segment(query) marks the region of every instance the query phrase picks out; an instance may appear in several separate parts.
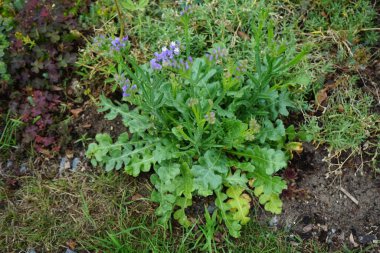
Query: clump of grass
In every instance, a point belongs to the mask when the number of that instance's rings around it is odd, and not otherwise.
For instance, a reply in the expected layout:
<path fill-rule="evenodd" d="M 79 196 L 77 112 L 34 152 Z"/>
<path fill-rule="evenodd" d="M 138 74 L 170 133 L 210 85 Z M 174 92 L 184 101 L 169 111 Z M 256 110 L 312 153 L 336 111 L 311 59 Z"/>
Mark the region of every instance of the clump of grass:
<path fill-rule="evenodd" d="M 331 30 L 335 32 L 340 39 L 349 41 L 351 43 L 355 43 L 362 39 L 368 44 L 374 44 L 377 40 L 376 31 L 369 31 L 368 28 L 374 28 L 375 26 L 374 20 L 376 15 L 376 11 L 371 1 L 365 0 L 352 1 L 346 0 L 330 1 L 332 0 L 323 0 L 321 1 L 314 1 L 310 2 L 309 10 L 305 24 L 305 30 L 310 32 Z M 366 36 L 362 38 L 359 34 L 362 30 L 367 30 L 368 32 Z"/>
<path fill-rule="evenodd" d="M 28 248 L 33 248 L 42 252 L 56 252 L 60 248 L 65 246 L 67 241 L 74 240 L 78 242 L 85 240 L 106 229 L 111 221 L 124 219 L 120 209 L 132 207 L 126 205 L 127 200 L 137 187 L 126 178 L 109 175 L 78 175 L 50 181 L 34 177 L 22 177 L 17 179 L 21 187 L 16 190 L 9 190 L 5 184 L 0 185 L 4 208 L 0 213 L 0 248 L 6 252 L 12 252 L 12 250 L 24 250 Z M 149 213 L 149 208 L 144 209 Z M 130 216 L 126 219 L 134 217 Z"/>
<path fill-rule="evenodd" d="M 308 123 L 303 127 L 305 131 L 313 136 L 313 140 L 319 143 L 328 145 L 329 149 L 336 152 L 340 152 L 352 149 L 357 149 L 368 137 L 379 134 L 379 125 L 380 115 L 376 114 L 371 111 L 374 101 L 373 97 L 354 86 L 357 79 L 355 77 L 351 77 L 334 89 L 328 98 L 328 102 L 321 116 L 312 116 L 308 118 Z"/>
<path fill-rule="evenodd" d="M 13 147 L 17 145 L 16 134 L 19 129 L 23 124 L 20 120 L 12 118 L 10 113 L 9 111 L 5 117 L 4 116 L 3 126 L 0 125 L 1 132 L 0 137 L 0 150 L 2 151 L 6 151 Z"/>

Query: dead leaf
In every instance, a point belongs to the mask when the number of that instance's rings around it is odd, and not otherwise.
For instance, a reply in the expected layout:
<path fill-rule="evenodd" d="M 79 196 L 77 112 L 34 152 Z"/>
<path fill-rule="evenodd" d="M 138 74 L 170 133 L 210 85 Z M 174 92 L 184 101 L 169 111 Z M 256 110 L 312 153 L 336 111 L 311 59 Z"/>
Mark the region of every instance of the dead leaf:
<path fill-rule="evenodd" d="M 65 153 L 67 158 L 70 159 L 72 159 L 74 155 L 74 154 L 73 150 L 69 149 L 67 149 Z"/>
<path fill-rule="evenodd" d="M 137 193 L 133 195 L 131 199 L 133 200 L 131 201 L 134 201 L 141 200 L 143 197 L 141 194 Z"/>
<path fill-rule="evenodd" d="M 214 238 L 215 242 L 220 243 L 223 241 L 223 234 L 219 232 L 217 233 L 216 233 Z"/>
<path fill-rule="evenodd" d="M 328 91 L 334 89 L 338 86 L 341 81 L 340 80 L 336 80 L 338 81 L 325 85 L 325 88 L 321 89 L 317 94 L 316 96 L 316 100 L 315 102 L 317 106 L 321 106 L 323 102 L 327 99 L 328 95 L 327 94 Z"/>
<path fill-rule="evenodd" d="M 77 244 L 74 240 L 70 240 L 66 242 L 67 247 L 71 250 L 74 250 L 76 248 Z"/>
<path fill-rule="evenodd" d="M 52 91 L 62 91 L 63 89 L 63 88 L 56 85 L 52 85 L 51 87 Z"/>
<path fill-rule="evenodd" d="M 322 104 L 327 98 L 328 97 L 327 92 L 327 90 L 329 89 L 326 88 L 322 89 L 318 92 L 316 96 L 316 100 L 315 102 L 317 106 L 321 106 Z"/>
<path fill-rule="evenodd" d="M 351 244 L 352 244 L 354 248 L 358 247 L 359 246 L 354 240 L 352 232 L 349 237 L 349 240 Z"/>
<path fill-rule="evenodd" d="M 41 148 L 38 152 L 42 154 L 47 157 L 51 158 L 52 156 L 51 152 L 49 150 Z"/>
<path fill-rule="evenodd" d="M 237 33 L 239 37 L 243 39 L 244 40 L 250 40 L 250 36 L 244 32 L 240 31 L 237 32 Z"/>
<path fill-rule="evenodd" d="M 69 111 L 73 114 L 74 118 L 78 118 L 80 113 L 84 111 L 83 110 L 82 108 L 76 108 L 78 109 L 73 109 Z"/>
<path fill-rule="evenodd" d="M 253 188 L 253 186 L 255 179 L 250 179 L 248 182 L 250 188 Z"/>
<path fill-rule="evenodd" d="M 18 180 L 9 178 L 7 179 L 6 180 L 6 184 L 10 189 L 15 190 L 21 187 L 20 186 L 20 185 Z"/>

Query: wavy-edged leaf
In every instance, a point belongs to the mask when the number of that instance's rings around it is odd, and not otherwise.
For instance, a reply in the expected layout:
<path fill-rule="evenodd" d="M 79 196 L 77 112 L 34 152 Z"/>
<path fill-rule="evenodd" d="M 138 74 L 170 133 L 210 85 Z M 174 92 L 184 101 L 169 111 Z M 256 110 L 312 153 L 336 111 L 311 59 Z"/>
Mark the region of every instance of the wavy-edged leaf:
<path fill-rule="evenodd" d="M 99 112 L 109 112 L 105 116 L 106 119 L 111 120 L 115 119 L 119 115 L 122 117 L 124 125 L 129 128 L 130 133 L 142 133 L 153 126 L 148 116 L 140 114 L 137 108 L 131 111 L 127 104 L 115 104 L 109 99 L 102 95 L 100 98 L 100 107 Z"/>
<path fill-rule="evenodd" d="M 248 180 L 245 173 L 242 174 L 240 170 L 236 170 L 234 174 L 231 173 L 228 177 L 226 177 L 225 181 L 228 185 L 233 186 L 238 186 L 243 187 L 245 188 L 248 181 Z"/>
<path fill-rule="evenodd" d="M 236 220 L 231 219 L 233 218 L 229 214 L 230 206 L 226 203 L 225 202 L 227 199 L 227 195 L 219 190 L 218 189 L 215 193 L 217 197 L 216 196 L 215 204 L 218 208 L 221 215 L 221 217 L 225 224 L 228 230 L 230 235 L 236 238 L 240 237 L 241 224 Z"/>
<path fill-rule="evenodd" d="M 254 192 L 255 196 L 259 197 L 259 203 L 263 205 L 264 205 L 265 210 L 271 212 L 275 214 L 280 214 L 282 210 L 282 202 L 279 196 L 280 195 L 275 193 L 265 194 L 264 191 L 264 185 L 262 185 L 260 186 L 255 188 Z"/>
<path fill-rule="evenodd" d="M 230 216 L 231 214 L 233 220 L 238 222 L 242 225 L 246 224 L 250 219 L 248 216 L 250 209 L 250 203 L 251 199 L 248 194 L 243 194 L 244 189 L 243 187 L 235 186 L 231 186 L 231 187 L 227 189 L 227 195 L 230 199 L 227 202 L 229 206 L 230 210 Z"/>
<path fill-rule="evenodd" d="M 246 132 L 248 128 L 248 124 L 242 122 L 242 121 L 235 119 L 224 119 L 223 122 L 224 133 L 226 133 L 221 137 L 224 139 L 222 139 L 228 149 L 237 148 L 241 148 L 246 141 Z"/>
<path fill-rule="evenodd" d="M 185 212 L 185 209 L 190 206 L 192 205 L 192 200 L 187 198 L 178 198 L 175 204 L 181 208 L 176 211 L 175 210 L 173 217 L 182 225 L 187 228 L 188 227 L 193 223 L 188 219 L 188 218 Z"/>
<path fill-rule="evenodd" d="M 279 142 L 280 141 L 285 137 L 285 129 L 282 121 L 278 119 L 275 123 L 276 123 L 276 127 L 274 127 L 274 124 L 269 120 L 265 120 L 262 124 L 260 131 L 257 136 L 258 140 L 259 138 L 260 143 L 264 143 L 269 141 L 267 140 Z"/>
<path fill-rule="evenodd" d="M 191 172 L 194 177 L 194 183 L 195 187 L 200 195 L 205 196 L 211 195 L 213 190 L 217 189 L 222 183 L 223 179 L 226 175 L 228 171 L 227 163 L 224 154 L 221 153 L 214 150 L 207 150 L 204 156 L 199 159 L 199 164 L 192 166 Z"/>
<path fill-rule="evenodd" d="M 258 169 L 265 170 L 268 175 L 272 175 L 274 173 L 287 166 L 287 158 L 284 152 L 280 150 L 278 150 L 267 148 L 262 148 L 256 145 L 253 149 L 249 149 L 236 151 L 230 151 L 230 153 L 238 156 L 243 157 L 250 159 L 254 166 Z"/>
<path fill-rule="evenodd" d="M 176 202 L 177 196 L 174 194 L 178 185 L 177 177 L 180 173 L 180 165 L 176 163 L 166 163 L 155 169 L 157 174 L 153 174 L 151 177 L 151 183 L 155 186 L 156 190 L 153 191 L 151 197 L 152 200 L 160 204 L 156 211 L 157 215 L 161 216 L 160 222 L 165 225 L 170 218 Z"/>
<path fill-rule="evenodd" d="M 129 140 L 128 133 L 122 133 L 114 144 L 112 138 L 107 134 L 97 134 L 96 139 L 97 143 L 91 143 L 86 153 L 86 156 L 91 159 L 91 163 L 95 166 L 99 164 L 105 167 L 106 171 L 110 171 L 114 169 L 119 170 L 124 167 L 129 174 L 135 176 L 135 177 L 139 175 L 141 171 L 145 172 L 149 171 L 152 165 L 156 163 L 150 150 L 153 149 L 154 144 L 139 142 L 130 142 Z"/>

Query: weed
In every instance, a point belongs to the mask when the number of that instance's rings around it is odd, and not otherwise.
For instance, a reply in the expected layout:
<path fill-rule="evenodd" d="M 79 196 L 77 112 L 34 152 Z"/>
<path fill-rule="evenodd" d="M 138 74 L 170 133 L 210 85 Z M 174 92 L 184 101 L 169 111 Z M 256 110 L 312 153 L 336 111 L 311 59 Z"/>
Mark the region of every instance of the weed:
<path fill-rule="evenodd" d="M 81 143 L 83 147 L 86 147 L 87 143 L 88 143 L 94 139 L 89 137 L 88 137 L 87 133 L 84 134 L 79 137 L 81 138 L 79 138 L 73 143 Z"/>
<path fill-rule="evenodd" d="M 11 102 L 11 106 L 13 113 L 20 115 L 20 121 L 22 121 L 25 126 L 22 136 L 22 144 L 28 144 L 33 143 L 35 149 L 39 152 L 43 152 L 49 148 L 56 153 L 60 148 L 56 142 L 58 139 L 49 132 L 49 129 L 53 123 L 53 113 L 57 111 L 57 107 L 60 102 L 58 95 L 45 91 L 33 90 L 30 95 L 26 94 L 20 94 L 21 98 L 19 101 L 15 100 Z"/>
<path fill-rule="evenodd" d="M 182 226 L 189 227 L 191 223 L 186 214 L 186 209 L 192 205 L 192 195 L 205 197 L 216 194 L 217 218 L 225 223 L 231 235 L 235 237 L 239 237 L 241 225 L 248 223 L 251 198 L 245 192 L 248 180 L 254 179 L 255 195 L 269 212 L 280 213 L 282 205 L 279 195 L 286 185 L 275 173 L 285 167 L 292 151 L 286 143 L 288 139 L 283 123 L 279 116 L 289 116 L 289 110 L 294 107 L 292 98 L 298 91 L 298 82 L 288 79 L 293 68 L 300 62 L 307 53 L 307 49 L 303 49 L 296 54 L 296 50 L 274 36 L 274 24 L 268 20 L 270 11 L 263 9 L 257 15 L 257 20 L 252 20 L 253 37 L 251 43 L 252 53 L 246 55 L 250 60 L 234 62 L 234 59 L 227 56 L 227 49 L 219 44 L 215 45 L 202 57 L 197 57 L 192 50 L 190 27 L 192 13 L 188 10 L 179 18 L 184 28 L 184 49 L 180 42 L 172 42 L 154 55 L 148 64 L 138 65 L 137 60 L 129 56 L 130 45 L 125 38 L 104 38 L 94 46 L 103 48 L 103 54 L 116 62 L 117 66 L 113 67 L 114 83 L 121 88 L 123 103 L 115 103 L 103 96 L 101 98 L 100 111 L 107 112 L 106 119 L 113 120 L 119 114 L 132 135 L 123 132 L 115 142 L 108 134 L 97 134 L 95 143 L 90 144 L 87 153 L 93 165 L 103 165 L 107 171 L 124 169 L 127 174 L 137 177 L 140 173 L 150 171 L 152 166 L 156 172 L 151 177 L 151 181 L 155 186 L 151 199 L 160 204 L 156 212 L 161 217 L 160 221 L 166 225 L 172 215 Z"/>
<path fill-rule="evenodd" d="M 23 124 L 24 123 L 20 120 L 11 118 L 11 114 L 12 113 L 8 112 L 4 122 L 5 122 L 0 138 L 0 150 L 5 150 L 5 151 L 12 147 L 15 147 L 17 144 L 17 133 L 22 126 Z"/>
<path fill-rule="evenodd" d="M 79 13 L 85 14 L 90 1 L 39 1 L 33 0 L 31 1 L 15 1 L 18 2 L 23 2 L 19 8 L 15 10 L 14 22 L 17 24 L 9 35 L 10 39 L 10 46 L 7 52 L 6 57 L 9 64 L 9 72 L 12 76 L 12 82 L 18 88 L 25 88 L 25 86 L 32 86 L 35 88 L 49 88 L 53 84 L 61 84 L 73 71 L 73 65 L 76 60 L 76 50 L 81 41 L 83 29 L 79 26 L 77 21 Z"/>

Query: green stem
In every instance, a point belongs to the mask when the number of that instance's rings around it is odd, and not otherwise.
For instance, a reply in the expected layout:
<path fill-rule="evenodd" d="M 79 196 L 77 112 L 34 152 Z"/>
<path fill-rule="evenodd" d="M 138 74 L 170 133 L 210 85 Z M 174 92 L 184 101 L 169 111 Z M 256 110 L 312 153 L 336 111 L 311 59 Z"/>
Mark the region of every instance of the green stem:
<path fill-rule="evenodd" d="M 123 38 L 124 34 L 124 23 L 122 14 L 119 4 L 118 0 L 114 0 L 114 4 L 115 3 L 118 14 L 118 17 L 120 25 L 120 39 Z"/>
<path fill-rule="evenodd" d="M 189 57 L 190 55 L 190 41 L 189 24 L 189 17 L 185 17 L 184 24 L 185 27 L 184 28 L 185 33 L 186 47 L 186 56 Z"/>

